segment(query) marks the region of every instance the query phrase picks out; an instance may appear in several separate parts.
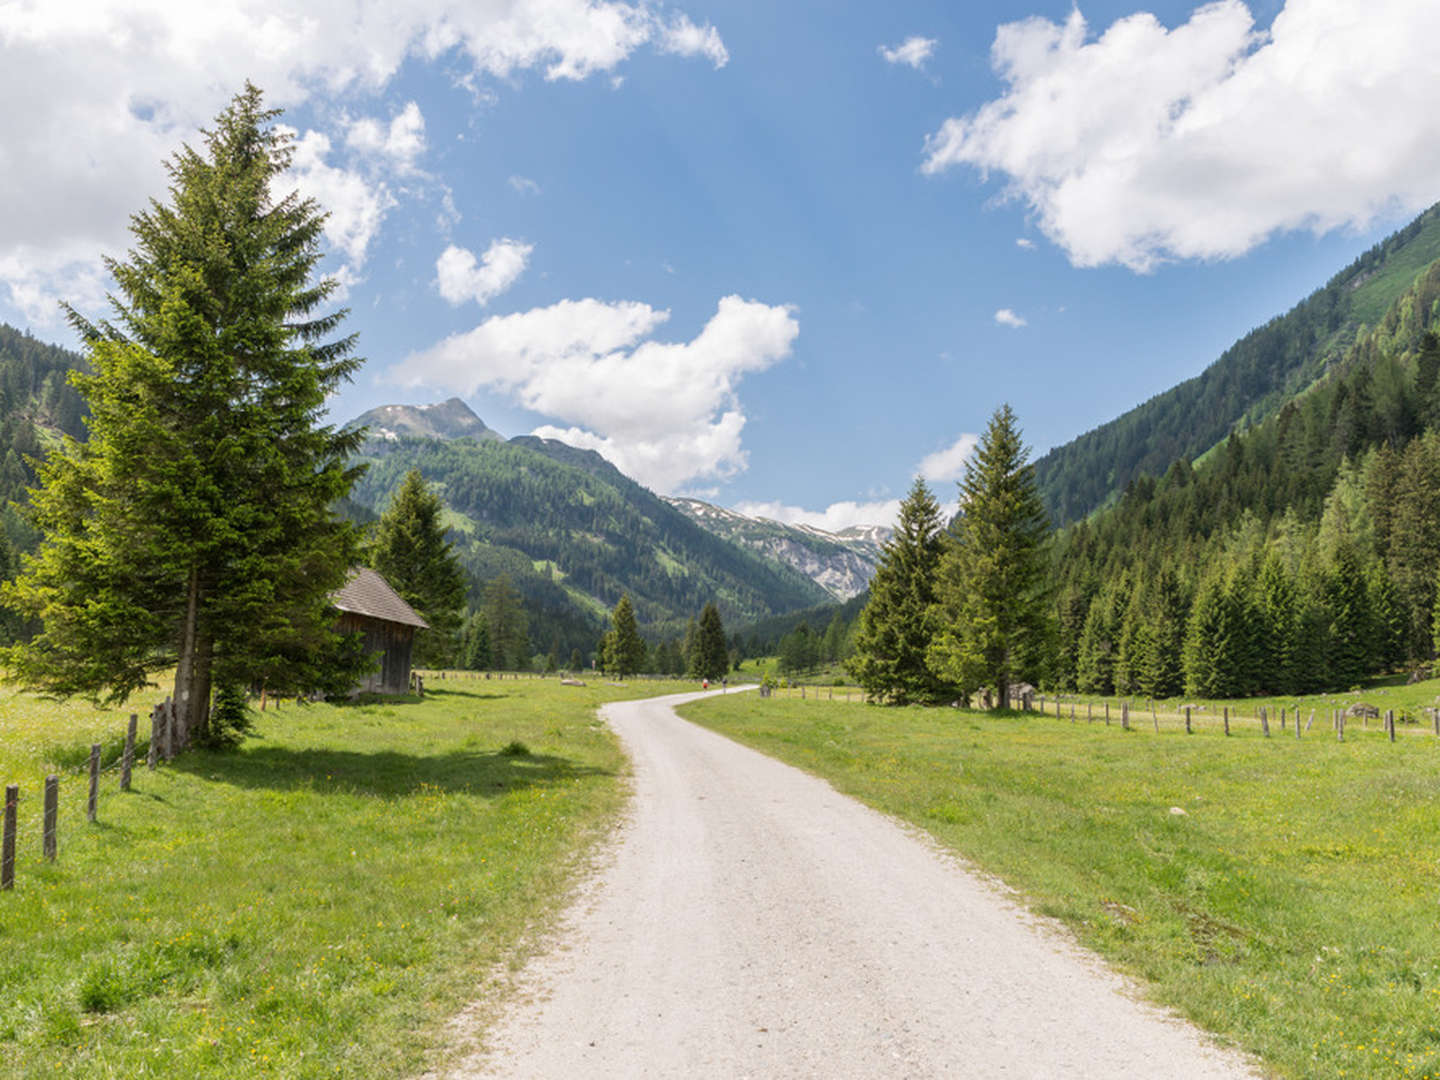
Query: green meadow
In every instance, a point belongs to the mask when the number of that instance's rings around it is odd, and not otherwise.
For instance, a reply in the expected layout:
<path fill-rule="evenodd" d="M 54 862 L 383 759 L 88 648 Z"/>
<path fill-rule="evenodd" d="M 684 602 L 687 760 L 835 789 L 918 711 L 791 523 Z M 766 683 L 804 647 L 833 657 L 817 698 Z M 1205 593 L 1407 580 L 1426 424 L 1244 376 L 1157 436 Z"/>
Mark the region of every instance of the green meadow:
<path fill-rule="evenodd" d="M 1426 722 L 1402 727 L 1393 744 L 1376 722 L 1351 721 L 1341 744 L 1323 711 L 1299 741 L 1272 716 L 1272 738 L 1263 737 L 1250 701 L 1227 739 L 1212 709 L 1188 736 L 1172 704 L 1156 735 L 1149 711 L 1133 706 L 1131 731 L 1122 731 L 1113 705 L 1111 726 L 1053 714 L 994 715 L 948 708 L 879 708 L 816 695 L 745 695 L 688 704 L 686 717 L 831 781 L 838 789 L 922 828 L 978 868 L 1017 888 L 1034 910 L 1063 921 L 1079 940 L 1143 982 L 1152 996 L 1290 1077 L 1440 1077 L 1440 743 Z M 1434 701 L 1439 683 L 1360 694 L 1383 709 L 1417 708 Z M 1300 701 L 1304 718 L 1330 699 Z"/>
<path fill-rule="evenodd" d="M 595 710 L 604 701 L 684 690 L 672 682 L 564 687 L 555 680 L 429 679 L 425 697 L 346 706 L 285 704 L 260 715 L 257 733 L 237 753 L 189 753 L 149 773 L 142 744 L 131 793 L 120 793 L 115 769 L 129 710 L 101 711 L 0 690 L 0 782 L 22 785 L 15 890 L 0 894 L 0 1055 L 6 1076 L 124 1077 L 395 1077 L 416 1075 L 453 1041 L 443 1024 L 468 1003 L 502 994 L 505 974 L 535 946 L 582 869 L 584 852 L 612 825 L 625 797 L 625 760 Z M 40 782 L 55 770 L 62 774 L 58 861 L 46 864 L 40 852 Z M 86 823 L 83 766 L 92 740 L 106 747 L 98 821 Z"/>

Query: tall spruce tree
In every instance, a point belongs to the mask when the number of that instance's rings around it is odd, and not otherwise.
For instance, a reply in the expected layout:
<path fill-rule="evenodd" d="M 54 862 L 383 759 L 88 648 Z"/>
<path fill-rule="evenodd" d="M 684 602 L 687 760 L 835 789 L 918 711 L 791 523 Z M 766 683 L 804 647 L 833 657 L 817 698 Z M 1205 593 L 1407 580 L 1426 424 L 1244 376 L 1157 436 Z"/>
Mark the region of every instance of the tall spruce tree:
<path fill-rule="evenodd" d="M 955 683 L 966 697 L 983 687 L 994 687 L 999 708 L 1010 706 L 1010 687 L 1013 681 L 1038 678 L 1046 659 L 1048 601 L 1046 596 L 1045 545 L 1050 529 L 1013 410 L 1006 404 L 994 413 L 960 483 L 961 510 L 950 531 L 952 540 L 941 559 L 935 613 L 937 631 L 927 653 L 931 669 L 941 678 Z"/>
<path fill-rule="evenodd" d="M 700 617 L 694 641 L 693 673 L 697 678 L 715 681 L 725 677 L 729 669 L 729 656 L 722 620 L 714 603 L 707 603 Z"/>
<path fill-rule="evenodd" d="M 484 595 L 484 608 L 492 663 L 499 669 L 519 670 L 528 666 L 530 655 L 528 618 L 523 607 L 523 599 L 508 575 L 502 574 L 487 584 Z"/>
<path fill-rule="evenodd" d="M 934 702 L 953 695 L 953 688 L 932 672 L 925 658 L 932 631 L 927 622 L 935 599 L 935 587 L 943 544 L 943 526 L 939 504 L 922 479 L 917 478 L 901 506 L 894 533 L 882 549 L 882 556 L 870 583 L 870 597 L 860 616 L 848 669 L 869 695 L 891 704 L 902 705 L 912 702 Z"/>
<path fill-rule="evenodd" d="M 116 283 L 113 322 L 91 323 L 71 309 L 68 315 L 85 340 L 90 373 L 70 376 L 90 407 L 88 442 L 67 441 L 44 465 L 30 506 L 46 540 L 6 595 L 7 604 L 43 622 L 43 631 L 5 658 L 24 683 L 50 693 L 120 701 L 172 667 L 180 722 L 199 740 L 206 738 L 212 687 L 237 689 L 259 679 L 293 690 L 323 682 L 328 659 L 341 656 L 330 598 L 359 556 L 356 530 L 329 510 L 360 474 L 346 462 L 362 435 L 320 424 L 326 398 L 355 372 L 354 336 L 331 339 L 345 312 L 318 313 L 337 285 L 315 275 L 325 215 L 316 203 L 280 188 L 293 151 L 290 135 L 262 105 L 261 91 L 248 84 L 204 134 L 201 150 L 185 146 L 169 163 L 169 202 L 155 201 L 130 219 L 135 245 L 125 260 L 105 260 Z"/>
<path fill-rule="evenodd" d="M 441 520 L 444 506 L 439 496 L 429 489 L 418 469 L 407 473 L 377 525 L 370 563 L 430 625 L 430 631 L 419 634 L 415 662 L 421 666 L 446 666 L 457 658 L 458 636 L 468 585 Z"/>
<path fill-rule="evenodd" d="M 633 607 L 628 594 L 624 594 L 616 605 L 611 616 L 612 626 L 603 639 L 602 650 L 602 665 L 607 672 L 620 678 L 637 673 L 644 661 L 647 647 L 639 633 Z"/>

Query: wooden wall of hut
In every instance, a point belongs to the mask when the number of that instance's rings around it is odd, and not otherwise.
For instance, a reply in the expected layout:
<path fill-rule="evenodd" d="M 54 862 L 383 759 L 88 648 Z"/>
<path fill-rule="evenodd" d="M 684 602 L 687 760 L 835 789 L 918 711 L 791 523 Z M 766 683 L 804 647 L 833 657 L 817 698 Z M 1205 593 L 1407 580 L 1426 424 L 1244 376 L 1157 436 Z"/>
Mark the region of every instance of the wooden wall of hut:
<path fill-rule="evenodd" d="M 366 653 L 380 653 L 380 667 L 357 686 L 356 691 L 383 694 L 405 694 L 409 689 L 415 628 L 410 626 L 349 612 L 342 612 L 338 628 L 342 633 L 361 632 Z"/>

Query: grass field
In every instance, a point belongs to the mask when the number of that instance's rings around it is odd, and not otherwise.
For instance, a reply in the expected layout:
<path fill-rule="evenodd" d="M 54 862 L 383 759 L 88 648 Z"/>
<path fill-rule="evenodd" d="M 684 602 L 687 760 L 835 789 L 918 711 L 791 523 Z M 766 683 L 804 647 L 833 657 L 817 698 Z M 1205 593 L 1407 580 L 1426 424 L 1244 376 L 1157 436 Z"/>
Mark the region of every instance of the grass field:
<path fill-rule="evenodd" d="M 1172 722 L 1155 735 L 1147 712 L 1135 731 L 1033 713 L 1003 717 L 950 709 L 886 709 L 815 697 L 743 695 L 688 704 L 683 715 L 831 780 L 839 789 L 924 828 L 947 846 L 1021 890 L 1035 910 L 1064 920 L 1080 940 L 1147 983 L 1155 997 L 1265 1060 L 1280 1075 L 1298 1077 L 1440 1077 L 1440 740 L 1412 729 L 1392 745 L 1373 720 L 1366 731 L 1353 720 L 1342 745 L 1322 718 L 1324 737 L 1264 739 L 1251 719 L 1227 739 L 1216 724 L 1188 736 Z M 1433 702 L 1439 683 L 1360 695 L 1388 709 Z"/>
<path fill-rule="evenodd" d="M 235 754 L 188 753 L 153 773 L 138 768 L 132 793 L 120 794 L 114 771 L 106 773 L 98 823 L 86 824 L 80 767 L 92 738 L 105 742 L 107 764 L 117 756 L 126 716 L 0 691 L 0 782 L 22 784 L 20 847 L 14 892 L 0 894 L 0 1058 L 5 1076 L 126 1077 L 394 1077 L 415 1075 L 447 1040 L 441 1025 L 478 994 L 485 975 L 517 959 L 567 894 L 587 845 L 608 829 L 624 799 L 624 757 L 593 711 L 599 702 L 686 689 L 671 682 L 561 687 L 555 679 L 511 681 L 427 680 L 427 697 L 354 706 L 294 705 L 263 714 L 257 735 Z M 39 858 L 39 783 L 45 772 L 63 771 L 58 863 Z"/>

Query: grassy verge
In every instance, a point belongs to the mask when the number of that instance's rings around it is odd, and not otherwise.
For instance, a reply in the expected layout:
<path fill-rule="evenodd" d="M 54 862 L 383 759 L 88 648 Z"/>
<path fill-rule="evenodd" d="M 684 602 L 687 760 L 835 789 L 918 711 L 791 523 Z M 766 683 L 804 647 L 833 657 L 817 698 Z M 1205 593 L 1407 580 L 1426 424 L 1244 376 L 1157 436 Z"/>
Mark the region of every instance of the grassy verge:
<path fill-rule="evenodd" d="M 1215 728 L 1187 737 L 1181 728 L 1132 730 L 1029 714 L 1003 717 L 946 709 L 885 709 L 855 704 L 744 695 L 689 704 L 681 711 L 698 722 L 831 780 L 839 789 L 924 828 L 953 850 L 1022 890 L 1034 908 L 1068 923 L 1080 940 L 1148 983 L 1155 997 L 1261 1057 L 1281 1075 L 1315 1077 L 1440 1077 L 1440 739 L 1412 737 L 1391 744 L 1372 721 L 1370 730 L 1347 729 L 1346 738 L 1267 739 L 1247 727 L 1228 739 Z M 1434 699 L 1433 683 L 1413 690 L 1416 700 Z"/>
<path fill-rule="evenodd" d="M 624 762 L 614 738 L 593 716 L 598 702 L 678 690 L 672 683 L 561 687 L 557 681 L 448 680 L 427 684 L 427 697 L 356 706 L 293 705 L 263 714 L 258 735 L 235 754 L 189 754 L 153 773 L 137 769 L 133 792 L 121 795 L 107 772 L 96 825 L 84 821 L 83 749 L 97 736 L 113 760 L 125 717 L 0 691 L 0 782 L 22 784 L 21 841 L 14 892 L 0 895 L 0 1055 L 6 1076 L 163 1077 L 184 1076 L 384 1077 L 413 1075 L 443 1038 L 440 1025 L 477 994 L 482 974 L 520 954 L 522 942 L 559 909 L 588 845 L 608 828 L 622 803 Z M 47 865 L 39 852 L 39 780 L 56 769 L 63 773 L 59 861 Z"/>

